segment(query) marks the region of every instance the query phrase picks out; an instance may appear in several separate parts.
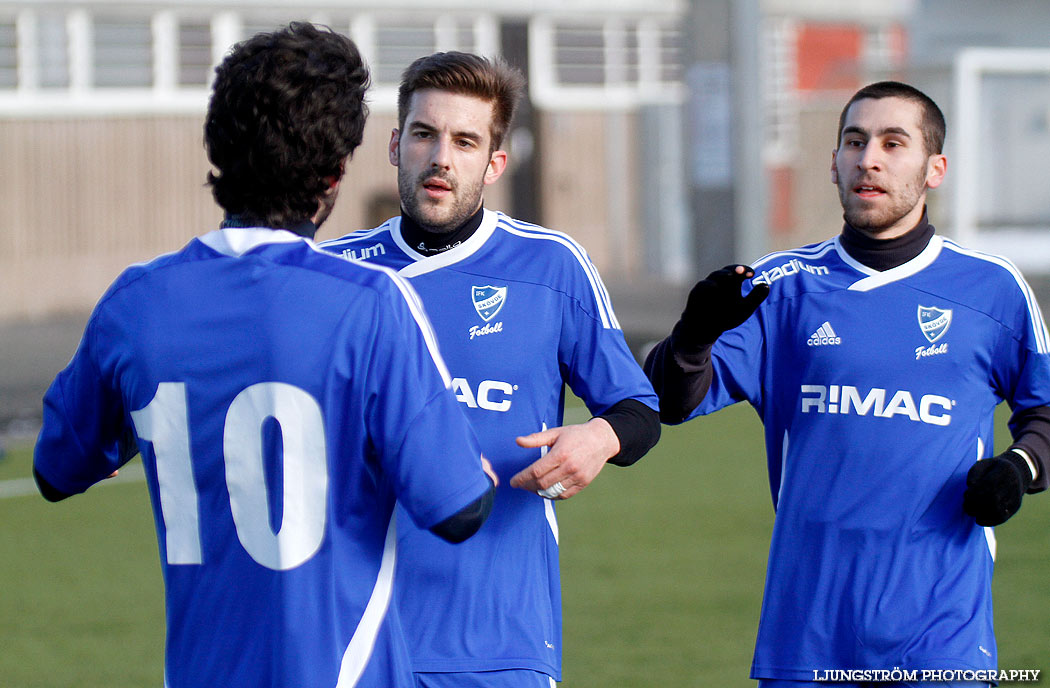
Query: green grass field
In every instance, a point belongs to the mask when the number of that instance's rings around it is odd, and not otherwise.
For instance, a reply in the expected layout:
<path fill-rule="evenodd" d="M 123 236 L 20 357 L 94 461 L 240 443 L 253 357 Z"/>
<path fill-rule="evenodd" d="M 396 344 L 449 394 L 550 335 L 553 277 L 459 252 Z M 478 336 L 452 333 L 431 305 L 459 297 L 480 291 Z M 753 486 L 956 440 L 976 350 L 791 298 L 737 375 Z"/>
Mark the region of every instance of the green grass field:
<path fill-rule="evenodd" d="M 760 602 L 768 540 L 772 522 L 760 425 L 750 408 L 738 406 L 676 428 L 665 428 L 661 443 L 640 463 L 628 470 L 609 466 L 585 493 L 559 506 L 565 623 L 564 685 L 579 688 L 754 686 L 747 676 Z M 86 494 L 53 506 L 35 495 L 0 499 L 0 687 L 159 688 L 162 680 L 163 622 L 162 588 L 153 526 L 143 482 L 95 487 Z M 1020 514 L 998 529 L 999 553 L 995 587 L 1001 668 L 1036 668 L 1050 672 L 1050 600 L 1044 584 L 1050 558 L 1050 497 L 1028 497 Z M 29 476 L 29 449 L 13 450 L 0 464 L 0 481 Z"/>

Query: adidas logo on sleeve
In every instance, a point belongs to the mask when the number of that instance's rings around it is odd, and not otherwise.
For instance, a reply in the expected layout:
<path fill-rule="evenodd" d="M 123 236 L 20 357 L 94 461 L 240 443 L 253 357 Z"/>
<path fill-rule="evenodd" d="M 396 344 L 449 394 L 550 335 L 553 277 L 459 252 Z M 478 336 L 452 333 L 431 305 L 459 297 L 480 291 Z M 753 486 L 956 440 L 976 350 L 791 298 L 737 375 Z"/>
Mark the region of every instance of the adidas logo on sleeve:
<path fill-rule="evenodd" d="M 812 346 L 837 345 L 841 344 L 841 338 L 837 336 L 830 323 L 826 321 L 807 339 L 807 345 Z"/>

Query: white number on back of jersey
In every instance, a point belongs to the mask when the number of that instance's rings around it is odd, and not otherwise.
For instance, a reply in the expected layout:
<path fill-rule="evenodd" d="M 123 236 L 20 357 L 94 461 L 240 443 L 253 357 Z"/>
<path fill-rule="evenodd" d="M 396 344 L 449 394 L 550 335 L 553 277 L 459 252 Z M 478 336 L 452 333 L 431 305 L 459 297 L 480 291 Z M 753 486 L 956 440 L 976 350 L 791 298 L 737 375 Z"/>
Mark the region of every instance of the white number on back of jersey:
<path fill-rule="evenodd" d="M 226 415 L 223 443 L 225 471 L 232 514 L 239 540 L 249 555 L 260 564 L 275 570 L 289 570 L 309 560 L 322 544 L 326 524 L 328 476 L 323 418 L 319 404 L 308 392 L 289 384 L 269 382 L 252 385 L 236 395 Z M 165 523 L 167 560 L 169 564 L 202 564 L 198 498 L 192 468 L 185 383 L 160 382 L 154 398 L 147 406 L 131 414 L 139 437 L 154 444 L 162 515 Z M 262 425 L 270 417 L 280 424 L 283 441 L 283 519 L 277 534 L 270 527 L 268 495 L 263 464 Z"/>

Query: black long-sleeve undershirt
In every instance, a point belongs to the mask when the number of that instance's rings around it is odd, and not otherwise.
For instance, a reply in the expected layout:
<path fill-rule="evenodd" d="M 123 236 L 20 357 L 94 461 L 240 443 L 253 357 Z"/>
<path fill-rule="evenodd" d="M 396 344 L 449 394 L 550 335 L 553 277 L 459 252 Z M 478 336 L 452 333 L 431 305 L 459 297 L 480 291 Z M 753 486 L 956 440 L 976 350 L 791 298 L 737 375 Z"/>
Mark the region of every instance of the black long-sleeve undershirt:
<path fill-rule="evenodd" d="M 610 424 L 620 443 L 620 451 L 607 462 L 619 466 L 630 466 L 636 462 L 658 442 L 662 430 L 658 413 L 636 399 L 625 399 L 615 404 L 606 411 L 596 417 L 603 418 Z"/>

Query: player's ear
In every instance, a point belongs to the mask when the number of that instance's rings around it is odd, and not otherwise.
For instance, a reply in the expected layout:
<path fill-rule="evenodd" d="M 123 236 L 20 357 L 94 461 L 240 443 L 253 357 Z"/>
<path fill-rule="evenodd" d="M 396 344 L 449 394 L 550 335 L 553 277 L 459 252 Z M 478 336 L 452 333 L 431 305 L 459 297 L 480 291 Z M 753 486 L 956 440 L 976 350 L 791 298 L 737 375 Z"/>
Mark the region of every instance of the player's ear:
<path fill-rule="evenodd" d="M 936 188 L 943 182 L 946 172 L 946 164 L 947 166 L 946 156 L 942 154 L 930 156 L 927 162 L 927 167 L 926 184 L 928 188 Z"/>
<path fill-rule="evenodd" d="M 398 149 L 400 137 L 400 133 L 398 129 L 394 128 L 391 133 L 391 137 L 388 148 L 388 159 L 393 166 L 399 166 L 399 154 Z"/>
<path fill-rule="evenodd" d="M 838 183 L 838 178 L 836 162 L 837 156 L 837 149 L 832 150 L 831 163 L 831 180 L 832 184 L 837 185 Z"/>
<path fill-rule="evenodd" d="M 496 150 L 491 154 L 489 163 L 483 181 L 486 185 L 491 184 L 498 180 L 506 168 L 508 159 L 506 151 L 500 150 Z"/>
<path fill-rule="evenodd" d="M 333 175 L 323 178 L 328 188 L 326 193 L 330 193 L 333 189 L 337 189 L 341 180 L 345 174 L 346 166 L 347 162 L 352 158 L 349 154 L 339 163 L 339 171 L 337 175 Z"/>

